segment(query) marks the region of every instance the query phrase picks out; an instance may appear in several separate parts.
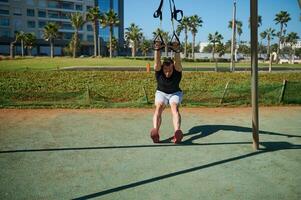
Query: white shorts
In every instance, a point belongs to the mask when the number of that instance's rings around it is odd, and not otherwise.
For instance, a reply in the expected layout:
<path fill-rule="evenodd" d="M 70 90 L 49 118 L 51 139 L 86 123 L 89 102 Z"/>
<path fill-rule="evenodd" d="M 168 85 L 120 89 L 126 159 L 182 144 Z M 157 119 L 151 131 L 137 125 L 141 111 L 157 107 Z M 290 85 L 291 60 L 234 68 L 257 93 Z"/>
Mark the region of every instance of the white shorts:
<path fill-rule="evenodd" d="M 183 94 L 183 93 L 184 92 L 180 91 L 170 94 L 165 93 L 161 91 L 157 90 L 155 94 L 155 104 L 160 103 L 164 103 L 166 105 L 170 104 L 175 103 L 178 105 L 182 102 Z"/>

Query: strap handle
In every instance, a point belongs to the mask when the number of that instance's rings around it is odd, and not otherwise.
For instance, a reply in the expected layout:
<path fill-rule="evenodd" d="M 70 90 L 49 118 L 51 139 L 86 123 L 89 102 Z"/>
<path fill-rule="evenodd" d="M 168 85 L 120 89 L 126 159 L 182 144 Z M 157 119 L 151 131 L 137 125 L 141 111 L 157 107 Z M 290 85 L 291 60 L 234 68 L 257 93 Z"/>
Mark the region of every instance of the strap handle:
<path fill-rule="evenodd" d="M 165 44 L 162 36 L 161 33 L 158 33 L 155 38 L 153 42 L 154 44 L 154 50 L 160 50 L 164 48 L 165 48 Z M 158 40 L 161 44 L 162 45 L 161 48 L 156 48 L 155 45 Z"/>
<path fill-rule="evenodd" d="M 173 35 L 169 43 L 168 42 L 169 49 L 175 52 L 176 53 L 180 53 L 181 51 L 181 49 L 180 48 L 178 49 L 174 49 L 173 46 L 173 41 L 175 40 L 179 45 L 179 47 L 181 47 L 181 44 L 179 39 L 176 33 L 175 32 L 174 30 Z"/>

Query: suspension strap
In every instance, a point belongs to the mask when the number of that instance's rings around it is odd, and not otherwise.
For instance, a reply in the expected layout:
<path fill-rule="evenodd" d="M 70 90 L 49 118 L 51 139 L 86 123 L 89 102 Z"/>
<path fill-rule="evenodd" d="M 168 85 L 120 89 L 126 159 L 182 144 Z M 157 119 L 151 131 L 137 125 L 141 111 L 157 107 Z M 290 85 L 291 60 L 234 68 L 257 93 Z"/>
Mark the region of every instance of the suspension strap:
<path fill-rule="evenodd" d="M 162 21 L 162 9 L 164 0 L 161 0 L 160 4 L 158 8 L 153 15 L 154 18 L 159 18 L 160 16 L 160 21 Z"/>
<path fill-rule="evenodd" d="M 170 49 L 175 52 L 178 53 L 180 52 L 180 49 L 174 49 L 173 47 L 173 43 L 176 42 L 180 45 L 181 45 L 180 41 L 176 33 L 174 25 L 174 20 L 175 20 L 180 23 L 181 23 L 183 16 L 183 11 L 181 10 L 177 10 L 175 5 L 174 0 L 169 0 L 169 1 L 171 16 L 172 27 L 173 31 L 173 35 L 169 43 L 168 44 Z M 179 14 L 181 15 L 179 19 L 178 17 L 178 13 Z M 173 8 L 172 6 L 173 3 Z"/>

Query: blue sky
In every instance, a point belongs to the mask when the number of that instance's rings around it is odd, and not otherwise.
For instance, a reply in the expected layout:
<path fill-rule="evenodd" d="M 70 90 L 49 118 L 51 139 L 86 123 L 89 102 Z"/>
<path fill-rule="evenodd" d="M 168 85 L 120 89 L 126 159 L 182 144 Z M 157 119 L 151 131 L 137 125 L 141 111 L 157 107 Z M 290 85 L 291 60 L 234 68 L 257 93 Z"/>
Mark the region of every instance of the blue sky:
<path fill-rule="evenodd" d="M 176 8 L 183 10 L 185 16 L 190 16 L 196 14 L 201 17 L 204 22 L 202 27 L 200 28 L 196 38 L 196 42 L 207 41 L 208 34 L 217 31 L 223 35 L 225 41 L 231 38 L 231 31 L 228 27 L 228 22 L 232 19 L 233 5 L 233 0 L 175 0 Z M 279 31 L 280 27 L 279 25 L 275 25 L 274 19 L 276 14 L 280 12 L 281 10 L 289 12 L 292 19 L 288 24 L 287 32 L 297 32 L 301 39 L 301 26 L 300 15 L 301 11 L 297 0 L 258 0 L 258 12 L 262 17 L 262 25 L 259 29 L 259 33 L 270 27 L 271 27 Z M 125 14 L 124 18 L 125 22 L 125 28 L 129 26 L 129 24 L 133 22 L 143 29 L 143 33 L 147 38 L 151 39 L 153 30 L 159 27 L 160 23 L 158 17 L 157 19 L 153 18 L 153 13 L 159 7 L 160 0 L 124 0 L 124 10 Z M 244 41 L 249 41 L 250 39 L 248 24 L 248 19 L 250 15 L 250 0 L 237 0 L 237 19 L 243 22 L 243 32 L 240 39 Z M 164 0 L 164 5 L 162 28 L 166 31 L 172 31 L 168 0 Z M 189 35 L 189 41 L 192 40 L 190 33 Z"/>

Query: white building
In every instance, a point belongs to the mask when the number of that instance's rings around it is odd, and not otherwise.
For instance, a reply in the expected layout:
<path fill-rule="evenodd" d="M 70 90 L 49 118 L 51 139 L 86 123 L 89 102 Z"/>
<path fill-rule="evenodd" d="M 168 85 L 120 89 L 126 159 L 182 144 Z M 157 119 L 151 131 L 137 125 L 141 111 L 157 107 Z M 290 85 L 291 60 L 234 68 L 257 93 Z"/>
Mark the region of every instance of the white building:
<path fill-rule="evenodd" d="M 210 44 L 209 42 L 200 42 L 199 45 L 199 52 L 203 52 L 204 48 Z"/>

